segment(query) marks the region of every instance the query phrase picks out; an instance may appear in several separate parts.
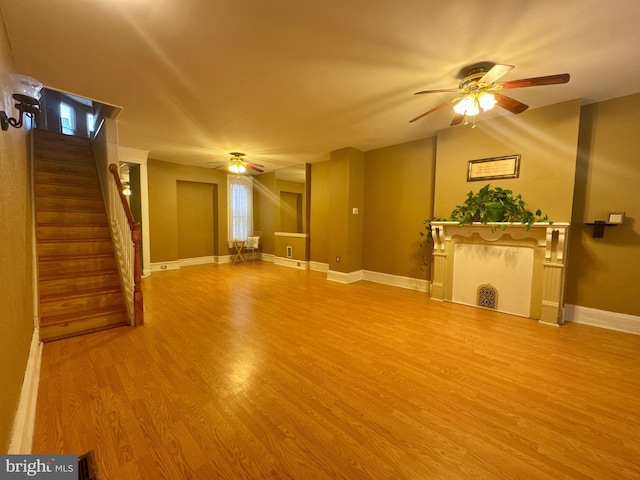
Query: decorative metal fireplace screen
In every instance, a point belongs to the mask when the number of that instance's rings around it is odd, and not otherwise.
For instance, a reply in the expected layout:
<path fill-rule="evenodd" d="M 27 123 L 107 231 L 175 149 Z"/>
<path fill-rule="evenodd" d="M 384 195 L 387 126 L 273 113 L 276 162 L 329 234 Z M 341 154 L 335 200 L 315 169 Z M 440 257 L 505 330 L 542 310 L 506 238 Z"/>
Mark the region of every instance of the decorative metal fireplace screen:
<path fill-rule="evenodd" d="M 497 309 L 498 301 L 498 292 L 496 288 L 490 284 L 483 284 L 478 287 L 477 292 L 477 306 L 493 309 Z"/>

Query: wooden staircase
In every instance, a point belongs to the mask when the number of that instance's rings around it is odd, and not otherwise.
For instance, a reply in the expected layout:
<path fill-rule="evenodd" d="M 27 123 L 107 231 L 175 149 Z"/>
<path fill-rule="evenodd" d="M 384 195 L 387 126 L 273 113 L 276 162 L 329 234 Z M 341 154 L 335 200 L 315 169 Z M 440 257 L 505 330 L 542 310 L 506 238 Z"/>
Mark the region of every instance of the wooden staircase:
<path fill-rule="evenodd" d="M 34 134 L 34 175 L 36 234 L 38 262 L 40 334 L 41 341 L 49 341 L 130 324 L 107 216 L 93 153 L 89 139 L 35 129 Z"/>

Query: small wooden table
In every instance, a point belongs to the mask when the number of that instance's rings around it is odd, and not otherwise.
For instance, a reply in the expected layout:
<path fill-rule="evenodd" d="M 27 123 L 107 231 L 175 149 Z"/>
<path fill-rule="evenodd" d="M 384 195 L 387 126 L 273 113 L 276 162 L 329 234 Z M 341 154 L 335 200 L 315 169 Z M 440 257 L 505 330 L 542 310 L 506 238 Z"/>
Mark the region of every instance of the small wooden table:
<path fill-rule="evenodd" d="M 233 262 L 234 264 L 238 261 L 240 260 L 244 263 L 245 263 L 245 259 L 242 253 L 242 250 L 246 242 L 244 241 L 238 240 L 234 240 L 232 243 L 236 251 Z"/>

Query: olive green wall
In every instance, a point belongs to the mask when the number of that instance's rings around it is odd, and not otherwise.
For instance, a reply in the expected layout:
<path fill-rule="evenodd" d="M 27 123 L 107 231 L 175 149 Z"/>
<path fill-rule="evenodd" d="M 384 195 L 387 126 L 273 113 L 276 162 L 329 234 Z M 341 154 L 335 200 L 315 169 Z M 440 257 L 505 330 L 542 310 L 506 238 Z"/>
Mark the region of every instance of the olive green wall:
<path fill-rule="evenodd" d="M 430 262 L 430 248 L 420 248 L 421 240 L 419 235 L 425 219 L 431 218 L 433 210 L 433 187 L 435 171 L 435 137 L 365 152 L 365 175 L 363 266 L 365 270 L 415 278 L 427 278 L 428 268 L 423 268 L 423 262 Z M 422 257 L 427 251 L 427 258 Z"/>
<path fill-rule="evenodd" d="M 156 263 L 175 261 L 180 260 L 179 249 L 178 203 L 177 185 L 179 181 L 204 183 L 216 186 L 217 196 L 214 200 L 217 205 L 217 225 L 214 225 L 215 238 L 213 255 L 227 255 L 231 253 L 227 241 L 227 183 L 225 171 L 176 164 L 150 159 L 148 163 L 150 252 L 151 262 Z M 189 231 L 182 230 L 181 235 L 189 235 Z"/>
<path fill-rule="evenodd" d="M 305 183 L 276 179 L 276 195 L 279 203 L 276 206 L 276 231 L 294 233 L 304 233 L 306 229 L 306 220 L 302 214 L 306 207 Z M 289 194 L 293 194 L 300 195 L 300 206 L 293 204 L 293 200 Z M 298 212 L 302 217 L 301 225 L 298 225 Z"/>
<path fill-rule="evenodd" d="M 217 185 L 206 183 L 178 181 L 177 186 L 178 250 L 179 258 L 183 259 L 205 257 L 214 255 L 214 237 L 216 212 L 214 208 L 217 197 Z"/>
<path fill-rule="evenodd" d="M 34 328 L 32 257 L 32 231 L 28 150 L 28 129 L 25 125 L 22 129 L 10 128 L 0 134 L 0 243 L 4 252 L 0 274 L 0 356 L 0 453 L 7 453 L 30 349 Z M 3 26 L 0 22 L 0 78 L 5 79 L 13 71 L 13 61 Z M 15 115 L 8 82 L 2 81 L 0 85 L 0 109 Z"/>
<path fill-rule="evenodd" d="M 475 128 L 462 126 L 441 130 L 437 136 L 437 148 L 434 217 L 447 218 L 455 207 L 463 202 L 469 190 L 476 192 L 487 183 L 513 190 L 514 194 L 520 194 L 533 210 L 540 209 L 556 222 L 569 222 L 571 217 L 580 113 L 580 100 L 575 100 L 525 112 L 519 115 L 508 115 L 477 123 Z M 467 182 L 467 164 L 469 160 L 503 156 L 521 154 L 519 178 Z"/>
<path fill-rule="evenodd" d="M 329 160 L 322 162 L 311 164 L 310 224 L 310 260 L 317 263 L 328 264 L 330 255 L 329 240 L 330 236 L 329 225 L 331 214 L 330 206 L 331 186 L 330 174 L 331 170 L 331 164 Z"/>
<path fill-rule="evenodd" d="M 582 107 L 578 158 L 571 232 L 569 244 L 566 298 L 566 303 L 632 315 L 640 315 L 640 300 L 638 294 L 638 280 L 640 269 L 640 138 L 637 133 L 640 122 L 640 94 L 636 94 Z M 624 225 L 606 228 L 603 238 L 592 238 L 592 228 L 583 224 L 597 220 L 606 220 L 607 212 L 627 212 Z"/>
<path fill-rule="evenodd" d="M 276 230 L 277 198 L 276 193 L 276 179 L 275 172 L 270 172 L 255 177 L 254 182 L 254 219 L 255 223 L 254 228 L 257 231 L 261 231 L 261 249 L 262 253 L 271 254 L 275 254 L 275 248 L 274 233 Z"/>
<path fill-rule="evenodd" d="M 331 192 L 329 200 L 330 212 L 328 229 L 329 241 L 329 270 L 338 272 L 347 273 L 362 270 L 363 209 L 364 205 L 364 152 L 350 147 L 331 152 L 330 165 L 330 172 Z M 352 208 L 358 208 L 359 214 L 352 214 Z"/>

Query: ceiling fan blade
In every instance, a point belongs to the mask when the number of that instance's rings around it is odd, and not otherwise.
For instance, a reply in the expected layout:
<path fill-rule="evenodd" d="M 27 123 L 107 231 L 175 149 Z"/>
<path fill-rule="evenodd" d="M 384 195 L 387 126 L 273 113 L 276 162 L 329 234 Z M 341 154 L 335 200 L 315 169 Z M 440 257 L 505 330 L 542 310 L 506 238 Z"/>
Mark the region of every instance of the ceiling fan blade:
<path fill-rule="evenodd" d="M 409 123 L 415 122 L 415 121 L 420 119 L 429 114 L 449 105 L 455 101 L 459 100 L 459 98 L 449 100 L 441 104 L 422 114 L 416 117 L 409 121 Z"/>
<path fill-rule="evenodd" d="M 249 163 L 245 163 L 245 165 L 246 167 L 259 173 L 264 173 L 264 170 L 263 170 L 259 168 L 255 165 Z"/>
<path fill-rule="evenodd" d="M 466 115 L 456 114 L 453 119 L 450 125 L 451 126 L 456 126 L 462 123 Z"/>
<path fill-rule="evenodd" d="M 571 74 L 565 73 L 561 74 L 540 77 L 536 77 L 509 81 L 502 84 L 502 89 L 524 88 L 525 87 L 539 86 L 559 84 L 563 84 L 569 82 Z"/>
<path fill-rule="evenodd" d="M 506 74 L 514 68 L 516 68 L 512 65 L 500 64 L 496 64 L 477 82 L 481 83 L 485 83 L 490 85 Z"/>
<path fill-rule="evenodd" d="M 416 95 L 434 93 L 454 93 L 459 91 L 459 89 L 455 88 L 451 88 L 447 89 L 441 89 L 427 90 L 416 92 L 413 94 Z"/>
<path fill-rule="evenodd" d="M 519 102 L 519 101 L 505 95 L 500 94 L 496 92 L 493 92 L 494 97 L 495 95 L 496 102 L 500 107 L 504 108 L 512 113 L 517 114 L 521 113 L 527 109 L 529 105 Z"/>

